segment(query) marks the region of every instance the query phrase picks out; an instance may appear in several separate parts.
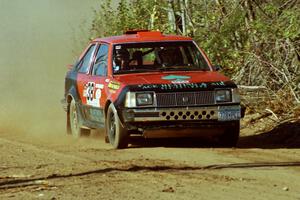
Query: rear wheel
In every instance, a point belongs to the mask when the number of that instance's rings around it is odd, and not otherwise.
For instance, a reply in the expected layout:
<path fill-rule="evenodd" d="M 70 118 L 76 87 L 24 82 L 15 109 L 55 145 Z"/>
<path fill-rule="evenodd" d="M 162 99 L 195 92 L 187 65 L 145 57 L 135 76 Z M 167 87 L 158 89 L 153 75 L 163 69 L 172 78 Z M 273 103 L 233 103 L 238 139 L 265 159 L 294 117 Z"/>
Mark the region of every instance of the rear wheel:
<path fill-rule="evenodd" d="M 109 143 L 116 149 L 126 148 L 128 145 L 128 131 L 124 128 L 122 126 L 116 110 L 113 105 L 114 104 L 110 104 L 110 105 L 107 112 L 106 123 L 106 135 L 107 133 Z"/>
<path fill-rule="evenodd" d="M 235 121 L 232 125 L 227 128 L 226 129 L 224 133 L 219 139 L 222 147 L 236 147 L 236 146 L 238 142 L 240 131 L 240 121 Z"/>
<path fill-rule="evenodd" d="M 82 124 L 78 115 L 78 110 L 76 106 L 75 100 L 73 98 L 70 104 L 69 113 L 69 118 L 67 122 L 68 123 L 69 123 L 69 129 L 70 130 L 66 130 L 71 133 L 73 137 L 78 138 L 82 136 L 87 136 L 90 134 L 90 130 L 89 129 L 85 129 L 81 128 L 81 124 Z M 67 129 L 68 129 L 68 124 L 67 125 Z"/>

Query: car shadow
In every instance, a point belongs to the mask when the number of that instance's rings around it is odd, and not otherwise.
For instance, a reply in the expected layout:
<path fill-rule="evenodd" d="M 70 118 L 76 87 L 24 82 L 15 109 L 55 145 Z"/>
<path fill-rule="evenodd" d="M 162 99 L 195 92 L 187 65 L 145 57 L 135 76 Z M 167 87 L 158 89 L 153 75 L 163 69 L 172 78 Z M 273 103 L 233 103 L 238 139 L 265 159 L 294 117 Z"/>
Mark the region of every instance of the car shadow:
<path fill-rule="evenodd" d="M 257 135 L 243 136 L 240 137 L 237 147 L 242 149 L 247 148 L 275 149 L 278 148 L 300 148 L 300 121 L 296 122 L 289 122 L 281 124 L 276 127 L 270 131 L 261 133 Z M 181 148 L 222 148 L 222 146 L 218 144 L 218 142 L 208 138 L 181 138 L 149 139 L 145 139 L 142 137 L 134 137 L 130 139 L 130 144 L 129 148 L 147 148 L 158 147 Z"/>
<path fill-rule="evenodd" d="M 239 142 L 237 147 L 240 148 L 259 148 L 266 149 L 287 148 L 300 148 L 300 121 L 296 122 L 288 122 L 281 124 L 274 128 L 270 131 L 261 133 L 261 134 L 242 137 L 240 137 Z"/>
<path fill-rule="evenodd" d="M 179 148 L 206 148 L 211 147 L 215 144 L 212 141 L 206 138 L 148 138 L 146 139 L 142 137 L 134 137 L 130 139 L 130 144 L 129 148 L 149 148 L 158 147 Z"/>

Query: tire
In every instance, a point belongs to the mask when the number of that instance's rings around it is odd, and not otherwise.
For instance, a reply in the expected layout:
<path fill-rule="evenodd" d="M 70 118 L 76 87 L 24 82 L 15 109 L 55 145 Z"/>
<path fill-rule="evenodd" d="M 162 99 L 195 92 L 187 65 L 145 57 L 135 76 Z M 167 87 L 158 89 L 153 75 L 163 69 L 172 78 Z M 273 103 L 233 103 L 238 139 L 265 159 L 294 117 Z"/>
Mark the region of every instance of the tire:
<path fill-rule="evenodd" d="M 219 138 L 221 146 L 222 147 L 228 147 L 228 148 L 232 147 L 236 147 L 237 145 L 240 133 L 240 121 L 235 121 L 232 125 L 225 129 L 225 131 L 223 135 Z"/>
<path fill-rule="evenodd" d="M 107 133 L 109 143 L 113 146 L 114 149 L 119 149 L 126 148 L 128 145 L 128 138 L 129 140 L 128 131 L 124 128 L 123 128 L 119 118 L 116 110 L 113 105 L 114 104 L 110 104 L 110 105 L 107 112 L 106 119 L 106 127 L 105 125 L 106 131 L 106 135 Z"/>
<path fill-rule="evenodd" d="M 78 114 L 78 110 L 76 106 L 75 100 L 73 98 L 70 104 L 69 111 L 69 118 L 67 121 L 67 132 L 70 132 L 71 134 L 74 138 L 78 138 L 83 136 L 87 136 L 90 135 L 90 131 L 89 129 L 85 129 L 81 128 L 82 123 L 80 118 Z M 69 131 L 68 128 L 68 122 L 69 124 Z"/>

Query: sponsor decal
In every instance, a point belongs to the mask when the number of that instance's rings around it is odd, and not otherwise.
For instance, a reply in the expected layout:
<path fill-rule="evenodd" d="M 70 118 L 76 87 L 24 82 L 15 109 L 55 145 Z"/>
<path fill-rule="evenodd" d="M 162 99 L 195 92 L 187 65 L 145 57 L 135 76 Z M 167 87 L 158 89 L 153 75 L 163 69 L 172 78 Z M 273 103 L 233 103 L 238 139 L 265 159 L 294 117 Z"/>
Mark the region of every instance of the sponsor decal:
<path fill-rule="evenodd" d="M 225 86 L 225 83 L 222 81 L 218 82 L 215 82 L 211 83 L 211 85 L 216 86 Z"/>
<path fill-rule="evenodd" d="M 177 84 L 182 84 L 189 83 L 189 80 L 187 80 L 191 78 L 190 76 L 174 75 L 170 75 L 162 77 L 163 80 L 169 80 L 172 82 L 170 83 Z"/>
<path fill-rule="evenodd" d="M 87 105 L 90 105 L 96 107 L 100 107 L 100 100 L 102 92 L 102 90 L 104 87 L 104 85 L 102 84 L 96 84 L 93 82 L 88 82 L 84 87 L 83 95 L 86 99 Z"/>
<path fill-rule="evenodd" d="M 189 81 L 187 80 L 173 80 L 175 81 L 171 81 L 171 83 L 176 84 L 182 84 L 189 83 Z"/>
<path fill-rule="evenodd" d="M 157 90 L 166 90 L 183 89 L 187 89 L 191 90 L 196 89 L 203 89 L 221 87 L 221 88 L 226 87 L 232 87 L 234 86 L 230 84 L 230 82 L 218 81 L 216 82 L 211 82 L 193 83 L 179 83 L 173 84 L 175 83 L 165 84 L 144 84 L 138 85 L 138 88 L 140 88 L 143 90 L 152 90 L 150 89 Z"/>
<path fill-rule="evenodd" d="M 118 90 L 120 87 L 121 86 L 119 82 L 113 81 L 112 81 L 108 84 L 108 88 L 112 90 Z"/>

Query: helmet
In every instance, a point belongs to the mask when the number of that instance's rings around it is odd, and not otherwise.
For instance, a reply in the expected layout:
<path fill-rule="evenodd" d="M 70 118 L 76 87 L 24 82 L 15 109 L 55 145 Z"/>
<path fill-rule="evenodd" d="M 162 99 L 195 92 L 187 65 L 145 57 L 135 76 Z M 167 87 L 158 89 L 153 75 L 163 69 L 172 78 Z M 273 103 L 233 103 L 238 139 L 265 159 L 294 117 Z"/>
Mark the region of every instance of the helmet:
<path fill-rule="evenodd" d="M 129 61 L 130 54 L 129 53 L 127 49 L 117 49 L 115 52 L 115 61 L 120 62 L 121 60 L 128 61 Z"/>
<path fill-rule="evenodd" d="M 178 65 L 183 62 L 182 53 L 181 55 L 180 49 L 179 49 L 175 47 L 171 48 L 166 48 L 162 49 L 158 52 L 160 59 L 162 65 L 166 66 Z"/>

